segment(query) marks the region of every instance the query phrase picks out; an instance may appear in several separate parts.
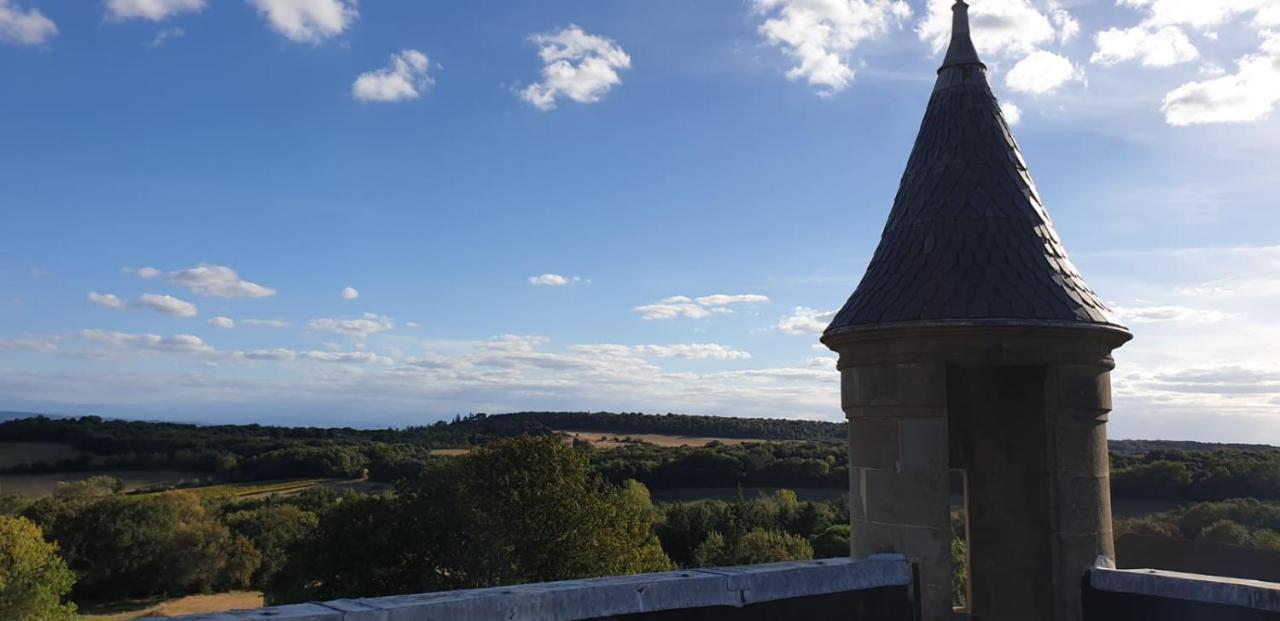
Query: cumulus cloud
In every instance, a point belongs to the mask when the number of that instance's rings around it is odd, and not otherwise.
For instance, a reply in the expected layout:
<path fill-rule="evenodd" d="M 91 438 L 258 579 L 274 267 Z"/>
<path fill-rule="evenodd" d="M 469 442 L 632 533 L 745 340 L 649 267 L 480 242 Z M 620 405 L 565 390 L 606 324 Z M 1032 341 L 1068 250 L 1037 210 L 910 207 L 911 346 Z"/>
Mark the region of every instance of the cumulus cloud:
<path fill-rule="evenodd" d="M 211 326 L 226 329 L 230 329 L 235 327 L 235 321 L 229 317 L 221 316 L 217 316 L 208 320 L 207 323 Z"/>
<path fill-rule="evenodd" d="M 240 353 L 241 357 L 252 360 L 285 361 L 291 361 L 297 358 L 297 352 L 289 349 L 279 348 L 274 349 L 263 349 Z"/>
<path fill-rule="evenodd" d="M 362 317 L 353 319 L 322 318 L 313 320 L 308 323 L 308 327 L 314 331 L 346 335 L 362 339 L 374 334 L 394 329 L 395 323 L 392 318 L 372 313 L 365 313 Z"/>
<path fill-rule="evenodd" d="M 1079 24 L 1063 9 L 1054 9 L 1051 16 L 1037 8 L 1033 0 L 984 0 L 971 6 L 969 11 L 973 43 L 981 56 L 993 58 L 1025 56 L 1056 40 L 1068 40 L 1078 32 Z M 941 53 L 949 44 L 951 32 L 953 0 L 929 0 L 927 15 L 916 28 L 919 38 L 929 44 L 935 54 Z"/>
<path fill-rule="evenodd" d="M 518 92 L 520 98 L 543 111 L 556 109 L 557 99 L 566 97 L 579 103 L 595 103 L 622 81 L 617 71 L 630 68 L 631 59 L 626 52 L 612 40 L 587 33 L 573 24 L 557 32 L 536 34 L 530 40 L 539 46 L 539 55 L 544 64 L 541 72 L 542 80 L 527 86 Z"/>
<path fill-rule="evenodd" d="M 358 76 L 352 86 L 352 94 L 356 99 L 366 102 L 393 102 L 416 99 L 435 83 L 428 73 L 430 64 L 427 56 L 418 50 L 406 49 L 391 56 L 387 67 L 363 73 Z"/>
<path fill-rule="evenodd" d="M 1098 34 L 1094 61 L 1105 64 L 1137 59 L 1147 66 L 1165 66 L 1196 59 L 1200 54 L 1185 32 L 1188 28 L 1210 40 L 1218 39 L 1216 28 L 1239 20 L 1256 31 L 1260 41 L 1258 51 L 1237 58 L 1235 74 L 1220 75 L 1215 64 L 1206 63 L 1211 79 L 1187 82 L 1167 93 L 1162 102 L 1162 111 L 1168 125 L 1180 126 L 1207 123 L 1237 123 L 1257 121 L 1268 117 L 1280 100 L 1280 34 L 1273 30 L 1280 25 L 1280 4 L 1272 0 L 1240 0 L 1207 2 L 1191 2 L 1179 0 L 1120 0 L 1119 4 L 1143 11 L 1146 15 L 1137 26 L 1126 29 L 1111 29 Z"/>
<path fill-rule="evenodd" d="M 301 354 L 305 359 L 322 362 L 349 363 L 360 363 L 365 364 L 369 363 L 389 365 L 395 363 L 391 358 L 373 353 L 357 351 L 351 352 L 341 352 L 309 351 Z"/>
<path fill-rule="evenodd" d="M 207 5 L 207 0 L 107 0 L 105 4 L 108 19 L 115 20 L 143 19 L 153 21 L 161 21 L 182 13 L 201 12 Z"/>
<path fill-rule="evenodd" d="M 1020 107 L 1013 103 L 1009 102 L 1004 102 L 1000 104 L 1000 110 L 1006 121 L 1011 126 L 1015 126 L 1020 122 L 1022 113 Z"/>
<path fill-rule="evenodd" d="M 279 328 L 287 327 L 290 323 L 284 320 L 266 319 L 243 319 L 238 322 L 243 326 Z"/>
<path fill-rule="evenodd" d="M 1176 26 L 1166 26 L 1158 28 L 1146 25 L 1125 29 L 1113 28 L 1099 32 L 1095 37 L 1096 50 L 1090 58 L 1090 62 L 1105 65 L 1111 65 L 1126 61 L 1139 60 L 1143 66 L 1154 67 L 1163 67 L 1194 60 L 1199 57 L 1199 51 L 1182 29 Z"/>
<path fill-rule="evenodd" d="M 34 8 L 24 9 L 14 0 L 0 0 L 0 43 L 4 43 L 16 45 L 40 45 L 59 33 L 56 24 L 42 14 L 39 10 Z"/>
<path fill-rule="evenodd" d="M 57 350 L 60 337 L 54 336 L 45 337 L 43 336 L 22 336 L 12 339 L 0 339 L 0 352 L 9 351 L 52 352 Z"/>
<path fill-rule="evenodd" d="M 791 314 L 781 319 L 775 327 L 782 332 L 795 335 L 820 334 L 824 331 L 834 317 L 837 311 L 822 311 L 798 305 Z"/>
<path fill-rule="evenodd" d="M 1186 83 L 1169 92 L 1164 98 L 1162 108 L 1167 123 L 1176 126 L 1210 123 L 1248 122 L 1260 120 L 1269 116 L 1280 100 L 1280 33 L 1267 32 L 1258 53 L 1247 55 L 1237 60 L 1237 69 L 1235 73 L 1207 80 Z"/>
<path fill-rule="evenodd" d="M 206 344 L 197 336 L 180 334 L 167 337 L 152 334 L 134 334 L 96 329 L 81 330 L 79 336 L 84 339 L 121 347 L 150 351 L 184 353 L 211 353 L 215 351 L 213 347 Z"/>
<path fill-rule="evenodd" d="M 180 317 L 188 317 L 197 315 L 197 309 L 194 304 L 169 295 L 151 294 L 143 294 L 136 303 L 140 306 L 163 314 Z"/>
<path fill-rule="evenodd" d="M 1005 77 L 1005 86 L 1014 91 L 1037 95 L 1053 92 L 1069 82 L 1084 80 L 1084 71 L 1065 57 L 1052 52 L 1040 50 L 1031 53 L 1016 63 Z"/>
<path fill-rule="evenodd" d="M 359 298 L 359 292 L 357 289 L 348 286 L 343 289 L 340 294 L 341 298 L 345 300 L 353 300 Z"/>
<path fill-rule="evenodd" d="M 753 304 L 768 303 L 770 300 L 767 296 L 758 294 L 715 294 L 696 298 L 696 302 L 704 306 L 719 306 L 744 303 L 747 304 Z"/>
<path fill-rule="evenodd" d="M 726 314 L 734 312 L 726 306 L 734 304 L 754 304 L 770 302 L 767 296 L 755 294 L 713 294 L 695 299 L 687 296 L 674 296 L 662 299 L 657 303 L 634 307 L 631 311 L 641 315 L 645 320 L 663 320 L 683 317 L 693 319 L 702 319 L 715 314 Z"/>
<path fill-rule="evenodd" d="M 356 0 L 248 0 L 249 4 L 258 10 L 259 14 L 265 18 L 272 29 L 289 39 L 296 42 L 317 44 L 343 33 L 359 16 Z"/>
<path fill-rule="evenodd" d="M 850 55 L 864 41 L 873 40 L 898 27 L 911 15 L 910 6 L 902 0 L 753 0 L 754 9 L 767 17 L 757 30 L 769 44 L 780 48 L 795 64 L 786 73 L 787 79 L 795 81 L 803 80 L 823 95 L 829 95 L 845 88 L 854 80 L 855 71 L 850 65 Z"/>
<path fill-rule="evenodd" d="M 1204 322 L 1218 322 L 1233 318 L 1232 314 L 1214 310 L 1198 310 L 1176 305 L 1164 306 L 1151 306 L 1131 307 L 1113 306 L 1113 312 L 1119 319 L 1137 323 L 1179 321 Z"/>
<path fill-rule="evenodd" d="M 255 298 L 272 296 L 277 293 L 274 289 L 242 279 L 233 269 L 225 266 L 201 264 L 196 267 L 170 272 L 166 275 L 154 268 L 141 268 L 136 272 L 141 278 L 152 279 L 165 275 L 170 282 L 187 288 L 199 295 L 226 298 Z"/>
<path fill-rule="evenodd" d="M 1273 368 L 1248 367 L 1239 365 L 1222 365 L 1218 366 L 1198 367 L 1155 373 L 1139 380 L 1145 387 L 1164 391 L 1190 393 L 1227 395 L 1247 395 L 1280 393 L 1280 370 Z"/>
<path fill-rule="evenodd" d="M 94 304 L 118 310 L 126 308 L 126 303 L 117 296 L 109 293 L 105 294 L 96 292 L 89 292 L 87 296 L 88 301 Z"/>
<path fill-rule="evenodd" d="M 751 353 L 734 349 L 720 344 L 710 343 L 694 343 L 692 344 L 655 345 L 640 345 L 631 349 L 641 356 L 663 358 L 701 359 L 730 360 L 751 359 Z"/>
<path fill-rule="evenodd" d="M 575 276 L 571 277 L 553 273 L 545 273 L 537 276 L 532 276 L 527 279 L 530 284 L 537 286 L 563 286 L 584 281 L 581 277 Z"/>

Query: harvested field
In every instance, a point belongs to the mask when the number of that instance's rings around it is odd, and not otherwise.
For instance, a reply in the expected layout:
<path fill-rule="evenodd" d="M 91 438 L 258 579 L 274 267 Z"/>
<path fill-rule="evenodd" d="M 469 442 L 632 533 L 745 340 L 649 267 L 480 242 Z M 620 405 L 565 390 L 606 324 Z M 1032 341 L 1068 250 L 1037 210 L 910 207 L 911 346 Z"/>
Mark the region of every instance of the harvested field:
<path fill-rule="evenodd" d="M 644 443 L 664 447 L 677 447 L 681 446 L 700 447 L 713 442 L 728 444 L 757 443 L 770 441 L 735 438 L 689 436 L 670 434 L 633 433 L 610 431 L 578 430 L 557 430 L 576 439 L 587 441 L 597 448 L 614 448 L 636 443 Z"/>
<path fill-rule="evenodd" d="M 195 595 L 165 600 L 146 600 L 119 602 L 103 606 L 89 606 L 84 608 L 79 618 L 88 621 L 132 621 L 145 618 L 149 619 L 256 608 L 263 606 L 263 598 L 261 593 L 249 591 L 234 591 L 225 593 L 206 595 Z"/>
<path fill-rule="evenodd" d="M 104 475 L 116 477 L 124 481 L 126 490 L 134 490 L 144 488 L 176 486 L 181 483 L 200 480 L 207 481 L 212 477 L 207 473 L 170 470 L 141 471 L 131 470 L 105 470 L 57 473 L 11 475 L 0 475 L 0 492 L 31 497 L 43 497 L 51 495 L 59 482 L 83 480 L 96 475 Z"/>

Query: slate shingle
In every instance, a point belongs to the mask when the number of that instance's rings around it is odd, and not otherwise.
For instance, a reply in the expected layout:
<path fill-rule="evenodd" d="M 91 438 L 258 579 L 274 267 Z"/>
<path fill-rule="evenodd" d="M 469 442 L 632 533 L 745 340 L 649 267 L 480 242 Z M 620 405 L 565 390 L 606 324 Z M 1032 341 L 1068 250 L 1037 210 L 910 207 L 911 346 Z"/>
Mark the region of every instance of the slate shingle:
<path fill-rule="evenodd" d="M 1014 137 L 988 84 L 985 68 L 973 50 L 961 2 L 951 45 L 938 77 L 879 245 L 860 284 L 826 330 L 827 334 L 849 328 L 912 322 L 958 321 L 1038 324 L 1047 322 L 1121 326 L 1068 259 Z"/>

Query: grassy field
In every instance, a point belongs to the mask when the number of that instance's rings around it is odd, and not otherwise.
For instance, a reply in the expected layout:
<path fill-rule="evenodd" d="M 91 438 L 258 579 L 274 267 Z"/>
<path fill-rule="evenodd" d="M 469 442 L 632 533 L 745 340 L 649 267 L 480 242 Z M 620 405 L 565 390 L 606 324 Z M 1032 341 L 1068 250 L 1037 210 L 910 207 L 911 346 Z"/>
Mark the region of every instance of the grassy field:
<path fill-rule="evenodd" d="M 597 448 L 614 448 L 626 445 L 625 439 L 629 438 L 634 442 L 641 442 L 663 447 L 677 447 L 682 446 L 699 447 L 704 446 L 714 441 L 726 444 L 738 444 L 750 442 L 769 442 L 765 440 L 756 440 L 733 438 L 688 436 L 672 434 L 634 433 L 610 431 L 576 430 L 559 430 L 564 433 L 576 439 L 587 441 Z"/>
<path fill-rule="evenodd" d="M 27 463 L 46 461 L 54 462 L 78 457 L 81 452 L 77 449 L 69 445 L 55 442 L 0 442 L 0 468 L 7 468 Z"/>
<path fill-rule="evenodd" d="M 119 602 L 101 606 L 86 606 L 81 611 L 80 619 L 87 621 L 132 621 L 145 618 L 156 618 L 257 608 L 263 606 L 262 593 L 244 591 L 205 595 L 195 595 L 165 600 L 144 600 Z"/>

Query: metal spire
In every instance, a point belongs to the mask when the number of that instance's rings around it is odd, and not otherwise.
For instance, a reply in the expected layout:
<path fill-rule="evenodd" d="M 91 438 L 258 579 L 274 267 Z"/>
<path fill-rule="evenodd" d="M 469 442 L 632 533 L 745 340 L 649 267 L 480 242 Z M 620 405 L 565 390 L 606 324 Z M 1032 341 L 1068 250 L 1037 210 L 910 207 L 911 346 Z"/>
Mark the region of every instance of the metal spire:
<path fill-rule="evenodd" d="M 970 36 L 968 13 L 968 5 L 962 0 L 957 0 L 952 8 L 953 14 L 953 23 L 950 44 L 939 72 L 949 67 L 963 65 L 977 65 L 986 68 L 980 60 Z"/>

